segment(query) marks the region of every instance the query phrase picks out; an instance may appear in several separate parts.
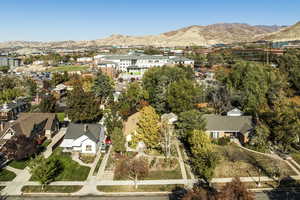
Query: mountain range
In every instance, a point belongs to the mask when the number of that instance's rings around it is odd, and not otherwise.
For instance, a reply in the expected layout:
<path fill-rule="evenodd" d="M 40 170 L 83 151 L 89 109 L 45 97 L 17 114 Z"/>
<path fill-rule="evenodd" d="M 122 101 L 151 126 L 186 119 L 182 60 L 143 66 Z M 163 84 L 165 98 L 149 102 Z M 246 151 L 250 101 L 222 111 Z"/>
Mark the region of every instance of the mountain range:
<path fill-rule="evenodd" d="M 197 45 L 204 46 L 223 43 L 226 44 L 238 42 L 247 42 L 259 40 L 282 41 L 296 40 L 300 39 L 300 22 L 299 22 L 291 26 L 282 26 L 272 25 L 274 26 L 260 25 L 252 26 L 252 25 L 237 23 L 221 23 L 204 26 L 200 26 L 196 25 L 183 28 L 177 30 L 171 31 L 156 35 L 136 36 L 131 36 L 115 34 L 105 38 L 101 39 L 82 41 L 71 41 L 49 42 L 14 41 L 4 42 L 0 43 L 0 48 L 15 47 L 31 48 L 48 47 L 61 47 L 65 48 L 70 47 L 85 47 L 94 46 L 117 45 L 129 46 L 134 45 L 157 46 L 188 46 Z"/>

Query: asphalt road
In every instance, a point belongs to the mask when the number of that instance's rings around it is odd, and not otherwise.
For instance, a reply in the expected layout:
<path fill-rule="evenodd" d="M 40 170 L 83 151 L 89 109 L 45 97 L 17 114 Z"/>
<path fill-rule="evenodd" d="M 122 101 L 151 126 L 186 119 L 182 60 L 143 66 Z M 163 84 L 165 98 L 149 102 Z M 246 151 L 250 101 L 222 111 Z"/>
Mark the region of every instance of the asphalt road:
<path fill-rule="evenodd" d="M 8 200 L 169 200 L 169 197 L 166 195 L 162 195 L 158 196 L 120 196 L 110 197 L 106 196 L 90 197 L 86 196 L 80 197 L 73 197 L 75 196 L 69 197 L 28 197 L 9 197 Z"/>
<path fill-rule="evenodd" d="M 176 200 L 173 198 L 171 198 L 167 195 L 152 195 L 150 196 L 109 196 L 88 196 L 76 197 L 72 196 L 52 197 L 44 197 L 46 196 L 40 197 L 9 197 L 8 200 Z M 300 198 L 300 192 L 278 192 L 266 193 L 262 192 L 260 193 L 256 193 L 256 200 L 299 200 Z"/>

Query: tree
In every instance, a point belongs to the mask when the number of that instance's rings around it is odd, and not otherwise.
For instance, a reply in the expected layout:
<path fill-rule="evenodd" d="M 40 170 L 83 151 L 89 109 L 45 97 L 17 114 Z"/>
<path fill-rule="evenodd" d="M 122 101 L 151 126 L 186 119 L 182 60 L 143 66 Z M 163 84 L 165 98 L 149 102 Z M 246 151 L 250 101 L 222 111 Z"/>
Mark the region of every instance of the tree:
<path fill-rule="evenodd" d="M 0 71 L 4 73 L 7 73 L 10 69 L 10 67 L 8 66 L 0 66 Z"/>
<path fill-rule="evenodd" d="M 219 161 L 219 157 L 217 153 L 216 155 L 216 152 L 208 151 L 207 152 L 203 152 L 199 154 L 193 154 L 191 158 L 190 157 L 190 162 L 192 169 L 196 176 L 197 176 L 202 179 L 207 183 L 209 183 L 209 182 L 213 177 L 215 169 Z"/>
<path fill-rule="evenodd" d="M 254 146 L 257 151 L 264 152 L 268 149 L 268 142 L 270 134 L 270 130 L 268 126 L 260 122 L 255 128 L 254 131 L 253 137 L 251 138 L 250 145 L 251 143 L 253 147 Z"/>
<path fill-rule="evenodd" d="M 147 71 L 143 76 L 142 83 L 144 89 L 148 92 L 149 96 L 149 101 L 150 105 L 154 107 L 158 113 L 165 113 L 170 111 L 167 104 L 167 88 L 168 90 L 170 84 L 176 81 L 182 80 L 183 79 L 187 79 L 189 80 L 193 78 L 190 73 L 190 70 L 186 68 L 176 66 L 172 67 L 162 66 L 164 67 L 154 67 L 148 70 Z"/>
<path fill-rule="evenodd" d="M 122 159 L 117 163 L 115 171 L 115 176 L 118 178 L 128 178 L 132 180 L 134 180 L 135 186 L 136 189 L 138 187 L 137 182 L 139 180 L 144 178 L 148 176 L 149 170 L 148 163 L 145 159 L 141 158 L 137 158 L 129 159 L 126 157 Z"/>
<path fill-rule="evenodd" d="M 286 151 L 290 150 L 291 145 L 299 143 L 300 129 L 300 121 L 296 111 L 293 109 L 286 106 L 282 106 L 281 108 L 277 108 L 276 113 L 276 114 L 273 126 L 272 133 L 276 143 L 281 145 L 283 150 L 283 151 L 288 152 Z"/>
<path fill-rule="evenodd" d="M 181 200 L 217 200 L 217 197 L 216 192 L 212 191 L 210 188 L 206 188 L 202 187 L 198 186 L 200 187 L 193 187 L 192 189 L 188 190 L 186 194 L 185 194 Z"/>
<path fill-rule="evenodd" d="M 37 90 L 37 85 L 35 81 L 31 79 L 27 79 L 26 82 L 26 84 L 28 88 L 28 93 L 30 97 L 32 97 L 36 96 Z"/>
<path fill-rule="evenodd" d="M 215 111 L 215 113 L 220 114 L 224 114 L 222 113 L 226 112 L 232 108 L 231 104 L 231 100 L 232 98 L 227 88 L 225 87 L 218 87 L 216 88 L 212 88 L 208 89 L 208 95 L 207 93 L 209 103 L 212 105 Z"/>
<path fill-rule="evenodd" d="M 146 105 L 148 105 L 147 101 L 149 97 L 148 92 L 143 89 L 140 85 L 139 83 L 135 82 L 130 84 L 129 85 L 127 89 L 127 90 L 122 93 L 119 98 L 119 103 L 118 108 L 119 106 L 119 112 L 123 119 L 127 119 L 127 117 L 135 113 L 141 109 Z"/>
<path fill-rule="evenodd" d="M 255 200 L 254 195 L 252 192 L 248 191 L 244 183 L 240 181 L 240 179 L 236 177 L 236 178 L 233 179 L 232 182 L 228 183 L 223 187 L 218 195 L 218 199 L 221 200 Z"/>
<path fill-rule="evenodd" d="M 30 157 L 38 152 L 38 146 L 37 141 L 31 138 L 27 137 L 23 135 L 16 135 L 18 136 L 14 136 L 9 140 L 5 143 L 1 150 L 2 153 L 10 160 L 22 160 Z"/>
<path fill-rule="evenodd" d="M 51 82 L 52 86 L 56 86 L 56 85 L 60 84 L 69 80 L 69 76 L 68 76 L 67 72 L 62 73 L 64 74 L 58 73 L 53 73 L 52 77 L 51 78 Z"/>
<path fill-rule="evenodd" d="M 190 145 L 191 151 L 193 155 L 198 155 L 207 152 L 211 152 L 213 147 L 211 141 L 210 136 L 209 138 L 208 134 L 203 131 L 199 130 L 193 130 L 188 140 Z"/>
<path fill-rule="evenodd" d="M 55 178 L 61 169 L 61 163 L 56 159 L 55 158 L 45 159 L 43 155 L 39 155 L 41 156 L 38 156 L 29 163 L 30 172 L 34 178 L 38 180 L 42 186 L 42 189 L 44 189 L 44 186 L 52 182 Z"/>
<path fill-rule="evenodd" d="M 112 133 L 111 138 L 113 146 L 115 151 L 118 152 L 122 153 L 126 151 L 125 145 L 126 141 L 125 137 L 121 129 L 117 127 L 115 127 Z"/>
<path fill-rule="evenodd" d="M 96 79 L 94 80 L 94 84 L 92 88 L 93 92 L 95 93 L 96 97 L 100 98 L 100 102 L 102 103 L 106 103 L 108 100 L 113 98 L 113 92 L 114 90 L 113 85 L 113 81 L 106 75 L 101 72 L 99 74 L 98 72 Z"/>
<path fill-rule="evenodd" d="M 190 136 L 188 140 L 190 145 L 190 149 L 192 154 L 191 159 L 191 165 L 196 175 L 197 175 L 201 178 L 208 183 L 209 181 L 213 176 L 215 168 L 217 165 L 219 158 L 217 154 L 216 153 L 212 151 L 213 147 L 211 141 L 209 137 L 205 132 L 198 130 L 194 130 Z"/>
<path fill-rule="evenodd" d="M 66 112 L 68 116 L 69 120 L 70 118 L 72 122 L 96 122 L 100 120 L 102 114 L 100 109 L 100 105 L 98 101 L 96 101 L 95 97 L 92 93 L 86 92 L 85 93 L 81 85 L 78 85 L 74 87 L 74 89 L 68 94 L 67 101 L 67 107 L 68 107 Z"/>
<path fill-rule="evenodd" d="M 43 97 L 41 103 L 39 104 L 39 108 L 41 112 L 47 112 L 54 113 L 56 110 L 56 100 L 53 95 L 48 95 Z"/>
<path fill-rule="evenodd" d="M 208 66 L 211 66 L 209 67 L 219 64 L 224 64 L 224 60 L 221 54 L 217 53 L 209 53 L 207 56 Z"/>
<path fill-rule="evenodd" d="M 105 113 L 103 117 L 104 117 L 104 122 L 106 129 L 107 136 L 111 136 L 114 130 L 114 128 L 118 128 L 122 130 L 123 126 L 123 124 L 122 120 L 115 110 L 114 111 L 114 108 L 107 112 Z"/>
<path fill-rule="evenodd" d="M 160 127 L 159 122 L 159 117 L 156 113 L 153 107 L 149 106 L 146 106 L 140 111 L 141 113 L 139 120 L 137 124 L 137 128 L 136 133 L 133 137 L 133 143 L 137 143 L 138 142 L 143 141 L 147 147 L 151 149 L 160 147 L 159 146 L 160 136 L 160 130 L 159 132 Z"/>
<path fill-rule="evenodd" d="M 205 130 L 206 123 L 200 112 L 196 110 L 190 110 L 182 112 L 181 112 L 178 117 L 178 119 L 176 123 L 175 124 L 176 130 L 179 136 L 179 138 L 185 141 L 186 141 L 188 137 L 194 129 L 195 130 Z"/>
<path fill-rule="evenodd" d="M 184 79 L 171 83 L 167 90 L 167 102 L 171 112 L 178 113 L 188 110 L 190 110 L 194 108 L 196 103 L 198 103 L 202 101 L 201 97 L 203 96 L 203 92 L 202 88 L 196 85 L 195 82 L 194 82 L 190 80 Z"/>

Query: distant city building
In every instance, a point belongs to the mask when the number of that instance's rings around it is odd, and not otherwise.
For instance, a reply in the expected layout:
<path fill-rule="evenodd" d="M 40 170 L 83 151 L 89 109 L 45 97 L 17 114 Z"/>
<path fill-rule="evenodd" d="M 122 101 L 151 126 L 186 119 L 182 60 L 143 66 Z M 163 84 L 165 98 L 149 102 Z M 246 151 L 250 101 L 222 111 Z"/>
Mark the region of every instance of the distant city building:
<path fill-rule="evenodd" d="M 76 61 L 80 63 L 90 63 L 94 60 L 93 59 L 92 57 L 80 57 L 82 58 L 77 58 L 77 60 Z"/>
<path fill-rule="evenodd" d="M 22 60 L 18 58 L 6 57 L 0 57 L 0 66 L 9 66 L 11 68 L 19 67 L 19 66 L 23 65 L 23 64 Z"/>

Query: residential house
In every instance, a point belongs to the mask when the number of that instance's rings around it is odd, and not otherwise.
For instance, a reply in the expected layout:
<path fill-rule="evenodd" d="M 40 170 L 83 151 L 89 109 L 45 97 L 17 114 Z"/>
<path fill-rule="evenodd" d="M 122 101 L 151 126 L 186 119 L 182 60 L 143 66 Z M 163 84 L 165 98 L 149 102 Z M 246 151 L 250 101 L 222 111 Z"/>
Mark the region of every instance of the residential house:
<path fill-rule="evenodd" d="M 19 113 L 28 111 L 30 107 L 30 104 L 28 99 L 23 97 L 21 97 L 8 103 L 4 103 L 1 107 L 0 105 L 0 121 L 5 122 L 5 121 L 16 120 Z"/>
<path fill-rule="evenodd" d="M 11 139 L 13 136 L 24 135 L 27 137 L 30 137 L 37 140 L 38 142 L 42 142 L 45 138 L 49 138 L 50 139 L 52 138 L 54 134 L 56 134 L 59 129 L 59 122 L 55 113 L 21 113 L 16 121 L 11 122 L 1 123 L 0 137 L 0 141 L 4 144 L 7 140 Z"/>
<path fill-rule="evenodd" d="M 249 135 L 253 129 L 254 127 L 252 120 L 252 116 L 242 116 L 240 111 L 239 115 L 238 113 L 238 109 L 234 109 L 234 110 L 228 112 L 226 116 L 211 114 L 207 114 L 203 115 L 206 121 L 206 133 L 210 135 L 210 137 L 215 139 L 223 137 L 233 137 L 239 139 L 241 143 L 247 143 L 249 140 Z"/>
<path fill-rule="evenodd" d="M 52 91 L 54 95 L 55 96 L 59 98 L 60 98 L 66 95 L 67 93 L 67 86 L 66 86 L 63 84 L 58 84 Z"/>
<path fill-rule="evenodd" d="M 78 124 L 72 123 L 68 125 L 67 131 L 61 144 L 60 145 L 64 150 L 66 152 L 77 152 L 87 154 L 96 154 L 99 149 L 101 148 L 104 143 L 105 139 L 104 127 L 102 125 L 98 124 Z"/>

